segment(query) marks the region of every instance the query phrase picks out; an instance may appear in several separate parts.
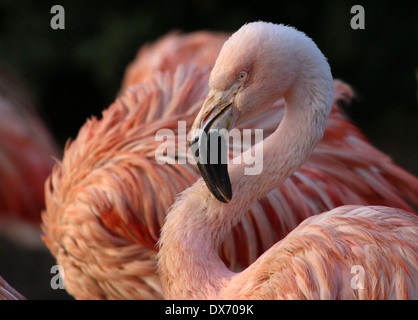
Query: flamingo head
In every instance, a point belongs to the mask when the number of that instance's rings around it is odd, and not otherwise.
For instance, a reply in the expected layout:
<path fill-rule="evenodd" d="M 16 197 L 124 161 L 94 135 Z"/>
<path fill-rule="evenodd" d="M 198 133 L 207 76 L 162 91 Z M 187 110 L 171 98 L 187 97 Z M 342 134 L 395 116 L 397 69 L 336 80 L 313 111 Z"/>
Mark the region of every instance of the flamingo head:
<path fill-rule="evenodd" d="M 263 22 L 255 22 L 244 25 L 224 43 L 210 76 L 209 83 L 209 93 L 192 127 L 189 137 L 190 146 L 196 146 L 196 158 L 199 169 L 210 191 L 219 201 L 227 203 L 232 199 L 231 183 L 228 175 L 226 154 L 225 131 L 229 131 L 237 121 L 245 121 L 271 108 L 278 99 L 292 95 L 293 89 L 300 80 L 301 60 L 306 68 L 314 68 L 318 60 L 314 47 L 319 52 L 312 40 L 303 33 L 291 27 Z M 218 144 L 212 144 L 212 140 L 217 140 Z"/>

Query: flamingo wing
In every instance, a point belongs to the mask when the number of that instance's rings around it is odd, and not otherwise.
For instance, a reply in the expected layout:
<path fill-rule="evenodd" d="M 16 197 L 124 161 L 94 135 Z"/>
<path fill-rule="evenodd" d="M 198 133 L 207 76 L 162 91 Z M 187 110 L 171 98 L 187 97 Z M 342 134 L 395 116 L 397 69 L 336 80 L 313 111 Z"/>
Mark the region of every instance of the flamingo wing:
<path fill-rule="evenodd" d="M 123 81 L 121 91 L 122 93 L 131 85 L 148 81 L 158 72 L 162 72 L 169 71 L 174 73 L 179 65 L 202 67 L 212 67 L 215 63 L 216 59 L 223 44 L 227 40 L 230 35 L 229 33 L 201 31 L 194 32 L 189 34 L 183 34 L 177 31 L 173 31 L 164 36 L 157 41 L 153 43 L 146 44 L 140 48 L 134 61 L 127 67 Z"/>
<path fill-rule="evenodd" d="M 230 299 L 241 298 L 258 299 L 324 299 L 367 299 L 416 299 L 418 292 L 416 280 L 418 273 L 418 256 L 417 252 L 418 226 L 416 215 L 403 210 L 380 206 L 362 206 L 348 205 L 337 208 L 325 213 L 313 216 L 305 220 L 285 238 L 263 254 L 247 269 L 233 278 L 223 294 Z"/>

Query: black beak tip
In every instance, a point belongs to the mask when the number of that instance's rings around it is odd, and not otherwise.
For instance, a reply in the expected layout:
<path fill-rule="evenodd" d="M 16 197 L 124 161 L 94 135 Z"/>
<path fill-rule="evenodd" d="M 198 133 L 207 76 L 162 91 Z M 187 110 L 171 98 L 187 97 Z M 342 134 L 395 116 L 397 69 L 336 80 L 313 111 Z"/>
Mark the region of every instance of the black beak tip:
<path fill-rule="evenodd" d="M 232 191 L 228 192 L 230 193 L 224 194 L 224 196 L 222 200 L 218 199 L 220 201 L 224 203 L 229 203 L 232 199 Z"/>
<path fill-rule="evenodd" d="M 219 190 L 219 188 L 215 191 L 211 188 L 210 187 L 211 192 L 215 197 L 215 198 L 221 202 L 225 203 L 229 203 L 231 201 L 232 197 L 232 191 L 224 190 Z"/>
<path fill-rule="evenodd" d="M 203 178 L 209 190 L 216 199 L 221 202 L 225 203 L 229 203 L 232 198 L 232 190 L 230 181 L 228 175 L 219 175 L 219 172 L 217 170 L 213 170 L 213 166 L 206 164 L 202 164 L 198 162 L 197 164 Z M 226 165 L 223 165 L 225 173 Z M 219 167 L 218 165 L 214 167 Z"/>
<path fill-rule="evenodd" d="M 207 123 L 200 134 L 195 136 L 190 139 L 189 143 L 194 146 L 197 142 L 198 147 L 195 152 L 195 156 L 199 170 L 209 190 L 217 200 L 223 203 L 229 203 L 232 198 L 232 191 L 231 184 L 228 172 L 228 157 L 227 153 L 228 149 L 228 139 L 217 129 L 213 129 L 213 123 L 228 109 L 226 108 Z M 212 145 L 211 141 L 215 141 L 215 145 Z"/>

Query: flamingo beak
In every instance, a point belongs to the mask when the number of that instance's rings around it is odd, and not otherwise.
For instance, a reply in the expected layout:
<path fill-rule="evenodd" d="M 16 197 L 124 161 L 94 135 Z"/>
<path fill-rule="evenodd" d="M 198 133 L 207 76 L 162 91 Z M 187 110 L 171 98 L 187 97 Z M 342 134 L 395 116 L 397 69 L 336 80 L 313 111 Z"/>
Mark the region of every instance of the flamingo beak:
<path fill-rule="evenodd" d="M 209 94 L 191 129 L 189 142 L 190 146 L 196 148 L 195 157 L 200 172 L 208 188 L 215 197 L 217 199 L 222 202 L 227 203 L 232 199 L 232 193 L 231 184 L 228 172 L 228 133 L 232 128 L 237 118 L 237 114 L 233 107 L 233 98 L 228 91 L 220 91 L 212 90 Z"/>

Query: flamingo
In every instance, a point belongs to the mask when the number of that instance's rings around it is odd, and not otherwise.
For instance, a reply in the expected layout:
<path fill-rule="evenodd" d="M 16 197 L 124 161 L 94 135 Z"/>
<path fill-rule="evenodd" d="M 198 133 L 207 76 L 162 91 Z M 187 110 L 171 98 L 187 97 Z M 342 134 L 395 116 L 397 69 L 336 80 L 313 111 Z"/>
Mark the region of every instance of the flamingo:
<path fill-rule="evenodd" d="M 211 73 L 209 83 L 210 91 L 192 127 L 192 143 L 198 143 L 201 162 L 203 149 L 208 149 L 210 137 L 202 141 L 202 131 L 225 129 L 230 130 L 235 121 L 251 117 L 261 110 L 268 109 L 278 98 L 285 98 L 285 115 L 275 132 L 243 154 L 244 158 L 261 151 L 264 160 L 263 169 L 259 175 L 245 175 L 245 164 L 228 164 L 198 166 L 205 180 L 200 179 L 191 187 L 185 190 L 168 213 L 163 226 L 159 242 L 158 265 L 165 297 L 169 299 L 412 299 L 418 298 L 418 221 L 417 216 L 404 210 L 380 206 L 346 205 L 306 219 L 294 230 L 264 253 L 246 269 L 237 273 L 230 271 L 219 257 L 218 249 L 225 237 L 243 216 L 253 202 L 269 193 L 303 165 L 321 139 L 333 104 L 333 82 L 330 67 L 325 57 L 312 40 L 292 27 L 262 22 L 245 24 L 225 43 Z M 360 289 L 351 283 L 353 266 L 364 267 L 364 287 Z"/>
<path fill-rule="evenodd" d="M 49 132 L 34 108 L 33 100 L 25 86 L 13 73 L 4 67 L 0 65 L 0 177 L 1 181 L 0 188 L 0 230 L 1 234 L 21 245 L 32 248 L 45 248 L 40 236 L 41 211 L 45 208 L 44 197 L 44 184 L 47 177 L 50 173 L 54 164 L 53 158 L 59 155 L 58 148 Z"/>
<path fill-rule="evenodd" d="M 22 295 L 11 286 L 0 276 L 0 300 L 26 300 L 24 296 Z"/>
<path fill-rule="evenodd" d="M 194 43 L 193 34 L 185 36 L 176 34 L 169 37 L 170 45 L 147 46 L 147 54 L 138 54 L 139 59 L 154 59 L 168 62 L 144 71 L 143 83 L 136 83 L 135 77 L 127 80 L 114 104 L 104 111 L 101 119 L 92 118 L 81 128 L 76 139 L 67 143 L 62 160 L 56 164 L 45 185 L 46 209 L 43 214 L 44 241 L 65 271 L 65 289 L 77 299 L 163 299 L 160 280 L 156 273 L 156 246 L 165 215 L 178 194 L 198 179 L 198 169 L 190 164 L 158 165 L 155 158 L 155 151 L 159 144 L 154 140 L 158 129 L 171 129 L 177 133 L 179 120 L 185 120 L 189 129 L 208 92 L 209 69 L 192 67 L 184 58 L 181 62 L 189 66 L 172 66 L 179 61 L 171 55 L 174 47 L 179 54 L 187 51 L 184 46 Z M 395 165 L 390 158 L 374 148 L 340 110 L 338 105 L 341 100 L 349 103 L 353 95 L 351 88 L 337 79 L 334 84 L 334 104 L 323 139 L 318 144 L 308 162 L 283 184 L 252 205 L 247 214 L 225 239 L 220 250 L 221 256 L 230 269 L 238 271 L 252 263 L 257 257 L 292 230 L 305 218 L 346 203 L 391 205 L 412 211 L 407 201 L 418 203 L 418 180 L 412 175 Z M 263 128 L 266 135 L 272 134 L 283 116 L 284 99 L 275 102 L 275 108 L 241 124 L 241 128 Z M 200 45 L 206 58 L 211 56 L 209 70 L 213 66 L 220 49 L 218 45 Z M 128 69 L 139 75 L 145 62 L 136 61 Z M 192 58 L 199 62 L 199 54 L 183 54 Z M 207 42 L 212 38 L 206 33 Z M 174 142 L 177 147 L 177 137 Z"/>

